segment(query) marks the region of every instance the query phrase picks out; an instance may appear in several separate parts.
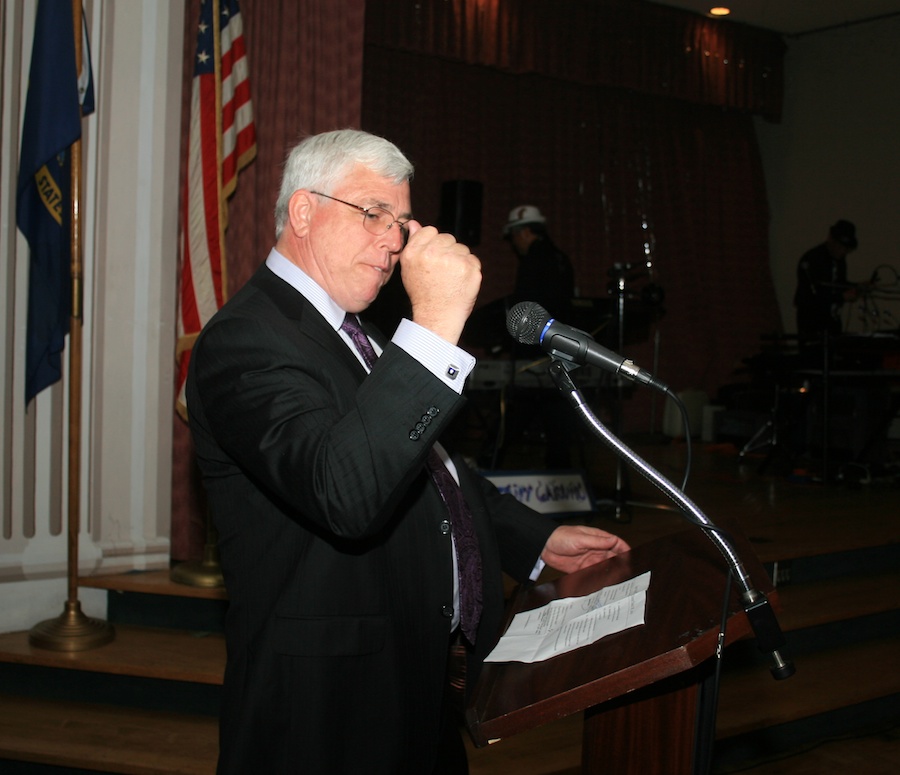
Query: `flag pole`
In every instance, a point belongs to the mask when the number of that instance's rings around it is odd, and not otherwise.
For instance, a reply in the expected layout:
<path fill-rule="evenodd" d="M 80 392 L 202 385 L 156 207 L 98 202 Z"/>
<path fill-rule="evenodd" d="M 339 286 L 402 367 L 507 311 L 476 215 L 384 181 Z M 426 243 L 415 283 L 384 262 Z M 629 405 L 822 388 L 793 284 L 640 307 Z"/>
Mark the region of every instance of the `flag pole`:
<path fill-rule="evenodd" d="M 173 567 L 170 571 L 170 578 L 173 582 L 195 587 L 206 588 L 216 588 L 224 586 L 224 578 L 220 562 L 217 544 L 217 534 L 213 525 L 211 515 L 207 510 L 205 522 L 206 537 L 202 556 L 200 560 L 185 561 Z"/>
<path fill-rule="evenodd" d="M 63 613 L 58 617 L 40 622 L 31 629 L 29 639 L 30 645 L 51 650 L 74 652 L 98 647 L 112 641 L 115 636 L 114 628 L 106 621 L 89 617 L 82 612 L 78 594 L 78 581 L 80 517 L 81 433 L 83 294 L 83 272 L 80 210 L 82 144 L 80 137 L 71 145 L 71 253 L 72 307 L 70 323 L 68 396 L 69 402 L 68 445 L 68 512 L 67 597 Z M 76 59 L 76 72 L 80 74 L 82 66 L 82 11 L 81 0 L 72 0 Z"/>

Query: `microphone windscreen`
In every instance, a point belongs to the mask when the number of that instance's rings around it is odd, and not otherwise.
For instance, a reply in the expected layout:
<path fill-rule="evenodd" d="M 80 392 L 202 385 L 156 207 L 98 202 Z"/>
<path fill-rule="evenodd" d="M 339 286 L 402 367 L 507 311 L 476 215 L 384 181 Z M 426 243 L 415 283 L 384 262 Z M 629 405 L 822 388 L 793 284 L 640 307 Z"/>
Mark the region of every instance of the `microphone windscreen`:
<path fill-rule="evenodd" d="M 535 302 L 520 302 L 512 307 L 507 316 L 507 329 L 511 336 L 521 343 L 532 345 L 540 344 L 540 335 L 550 318 L 549 314 L 545 309 Z"/>

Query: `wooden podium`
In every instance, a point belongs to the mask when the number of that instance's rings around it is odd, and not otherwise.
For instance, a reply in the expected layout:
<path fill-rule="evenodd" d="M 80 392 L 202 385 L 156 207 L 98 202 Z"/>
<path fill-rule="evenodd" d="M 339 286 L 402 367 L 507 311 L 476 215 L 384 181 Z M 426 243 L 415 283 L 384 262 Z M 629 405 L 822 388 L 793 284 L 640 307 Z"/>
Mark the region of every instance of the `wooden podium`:
<path fill-rule="evenodd" d="M 599 640 L 595 643 L 538 663 L 485 663 L 467 713 L 468 728 L 477 747 L 579 712 L 584 712 L 582 767 L 584 773 L 614 772 L 618 775 L 677 775 L 708 772 L 714 738 L 715 695 L 711 679 L 725 600 L 727 568 L 723 555 L 699 528 L 688 528 L 556 581 L 520 590 L 512 602 L 507 616 L 544 605 L 555 599 L 583 595 L 633 578 L 651 570 L 644 624 Z M 731 541 L 755 587 L 773 601 L 771 581 L 744 537 L 731 533 Z M 739 592 L 733 585 L 729 593 L 726 645 L 753 634 L 741 604 Z"/>

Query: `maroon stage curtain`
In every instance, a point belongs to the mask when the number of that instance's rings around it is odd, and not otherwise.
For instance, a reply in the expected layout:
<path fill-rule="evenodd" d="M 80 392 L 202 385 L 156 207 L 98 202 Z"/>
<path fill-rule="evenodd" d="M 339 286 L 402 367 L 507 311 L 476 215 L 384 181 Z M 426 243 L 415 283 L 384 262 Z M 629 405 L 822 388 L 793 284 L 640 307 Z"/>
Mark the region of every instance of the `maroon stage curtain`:
<path fill-rule="evenodd" d="M 362 122 L 366 128 L 394 139 L 418 165 L 413 186 L 414 211 L 427 223 L 439 218 L 441 182 L 467 178 L 484 183 L 481 243 L 474 251 L 482 259 L 484 278 L 479 306 L 512 292 L 517 260 L 500 234 L 510 208 L 525 203 L 538 205 L 547 217 L 551 236 L 572 259 L 581 296 L 609 298 L 610 269 L 615 262 L 640 264 L 648 254 L 654 264 L 654 280 L 665 292 L 664 315 L 654 327 L 630 331 L 626 318 L 627 354 L 646 369 L 654 365 L 654 335 L 659 328 L 658 375 L 674 389 L 701 388 L 712 394 L 731 379 L 742 358 L 756 352 L 760 334 L 777 329 L 779 317 L 768 261 L 768 214 L 763 178 L 751 115 L 534 75 L 514 75 L 476 65 L 368 46 Z M 632 415 L 646 417 L 647 393 L 636 392 Z M 396 83 L 407 82 L 408 99 L 398 101 Z M 645 277 L 626 287 L 638 293 L 648 281 Z"/>
<path fill-rule="evenodd" d="M 511 73 L 536 73 L 567 81 L 600 86 L 612 86 L 646 94 L 671 97 L 696 103 L 751 111 L 775 120 L 780 116 L 783 87 L 783 58 L 785 46 L 780 36 L 769 31 L 715 19 L 641 0 L 444 0 L 430 3 L 419 0 L 368 0 L 366 44 L 487 66 Z"/>

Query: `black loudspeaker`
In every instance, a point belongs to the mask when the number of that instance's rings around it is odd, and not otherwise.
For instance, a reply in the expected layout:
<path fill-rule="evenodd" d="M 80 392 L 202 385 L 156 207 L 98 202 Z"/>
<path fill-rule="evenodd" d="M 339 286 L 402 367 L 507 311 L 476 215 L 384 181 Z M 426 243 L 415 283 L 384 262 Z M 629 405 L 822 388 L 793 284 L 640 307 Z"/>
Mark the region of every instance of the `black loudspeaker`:
<path fill-rule="evenodd" d="M 456 180 L 443 182 L 441 193 L 441 208 L 439 230 L 452 234 L 460 242 L 471 248 L 480 242 L 483 190 L 483 183 L 476 181 Z"/>

